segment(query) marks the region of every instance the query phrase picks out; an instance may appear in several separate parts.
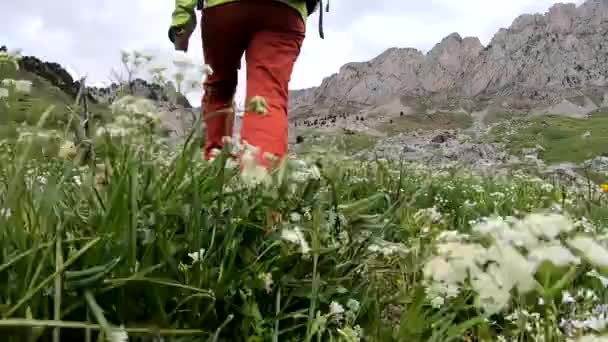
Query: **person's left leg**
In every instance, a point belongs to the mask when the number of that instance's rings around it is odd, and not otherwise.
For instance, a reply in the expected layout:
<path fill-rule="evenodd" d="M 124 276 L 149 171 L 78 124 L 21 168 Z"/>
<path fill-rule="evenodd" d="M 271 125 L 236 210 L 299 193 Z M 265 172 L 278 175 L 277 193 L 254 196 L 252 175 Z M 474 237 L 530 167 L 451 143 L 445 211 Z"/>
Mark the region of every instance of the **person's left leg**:
<path fill-rule="evenodd" d="M 264 13 L 265 19 L 253 34 L 246 51 L 247 71 L 247 103 L 248 107 L 243 118 L 241 133 L 241 141 L 259 149 L 258 156 L 258 162 L 269 170 L 273 165 L 273 161 L 265 158 L 263 154 L 272 154 L 280 160 L 286 156 L 288 151 L 288 87 L 294 64 L 298 58 L 305 35 L 305 25 L 299 13 L 287 6 L 276 1 L 256 2 L 260 12 Z M 266 110 L 263 114 L 251 110 L 251 100 L 257 97 L 263 99 L 266 105 L 265 109 L 259 102 L 257 108 Z"/>

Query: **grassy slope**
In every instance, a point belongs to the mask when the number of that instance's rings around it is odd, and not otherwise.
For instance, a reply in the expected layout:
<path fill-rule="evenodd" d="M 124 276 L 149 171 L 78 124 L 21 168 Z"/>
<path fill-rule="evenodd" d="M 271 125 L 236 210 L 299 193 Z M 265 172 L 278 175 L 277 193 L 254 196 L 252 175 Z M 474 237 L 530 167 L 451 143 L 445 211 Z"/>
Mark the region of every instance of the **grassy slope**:
<path fill-rule="evenodd" d="M 387 122 L 380 124 L 376 129 L 390 136 L 417 129 L 428 130 L 462 129 L 470 127 L 473 123 L 473 119 L 470 115 L 463 113 L 437 113 L 432 115 L 424 115 L 420 114 L 403 116 L 394 118 Z M 292 134 L 304 137 L 304 143 L 298 147 L 298 152 L 305 153 L 314 151 L 316 147 L 321 147 L 324 149 L 332 149 L 338 152 L 348 153 L 352 153 L 373 147 L 381 138 L 371 135 L 359 132 L 351 135 L 338 131 L 330 134 L 314 129 L 294 129 L 298 132 Z"/>
<path fill-rule="evenodd" d="M 0 79 L 7 79 L 28 80 L 32 82 L 32 90 L 30 94 L 18 94 L 17 101 L 12 104 L 18 107 L 9 109 L 4 104 L 0 104 L 0 136 L 5 137 L 16 137 L 15 125 L 27 125 L 34 126 L 38 121 L 42 113 L 51 106 L 54 106 L 46 125 L 44 127 L 50 129 L 64 129 L 69 119 L 69 108 L 74 105 L 74 99 L 69 96 L 46 80 L 36 75 L 22 70 L 18 71 L 14 71 L 0 70 Z M 109 110 L 106 105 L 90 104 L 89 108 L 94 117 L 105 118 L 109 115 Z"/>
<path fill-rule="evenodd" d="M 313 152 L 320 147 L 326 150 L 329 149 L 337 152 L 352 153 L 360 151 L 372 147 L 377 143 L 379 138 L 374 136 L 368 135 L 364 133 L 358 133 L 351 135 L 340 132 L 331 133 L 331 134 L 314 129 L 297 129 L 297 135 L 304 137 L 304 142 L 296 147 L 299 153 L 309 153 Z"/>
<path fill-rule="evenodd" d="M 548 163 L 571 162 L 580 163 L 596 156 L 608 153 L 608 113 L 596 115 L 588 119 L 580 119 L 552 116 L 539 117 L 515 122 L 516 127 L 514 135 L 507 135 L 507 128 L 503 125 L 491 131 L 491 138 L 496 141 L 506 141 L 512 153 L 517 154 L 524 148 L 531 148 L 539 145 L 546 149 L 541 158 Z M 584 137 L 585 132 L 591 132 L 590 136 Z"/>
<path fill-rule="evenodd" d="M 381 126 L 380 130 L 387 132 L 389 134 L 397 134 L 409 130 L 424 129 L 422 130 L 435 129 L 450 129 L 467 128 L 471 126 L 474 121 L 470 115 L 463 113 L 437 113 L 430 115 L 419 114 L 411 115 L 407 115 L 393 119 L 391 123 L 386 123 Z"/>

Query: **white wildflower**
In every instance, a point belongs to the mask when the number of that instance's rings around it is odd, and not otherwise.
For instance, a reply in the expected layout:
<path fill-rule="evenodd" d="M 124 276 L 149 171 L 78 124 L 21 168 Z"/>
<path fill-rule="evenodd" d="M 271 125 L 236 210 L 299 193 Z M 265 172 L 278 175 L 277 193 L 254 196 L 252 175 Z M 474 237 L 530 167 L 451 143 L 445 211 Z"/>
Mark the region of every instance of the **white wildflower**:
<path fill-rule="evenodd" d="M 76 146 L 73 141 L 66 140 L 61 146 L 59 152 L 59 157 L 63 158 L 64 159 L 70 159 L 76 156 L 78 152 L 78 150 Z"/>
<path fill-rule="evenodd" d="M 485 192 L 485 189 L 480 185 L 476 184 L 472 186 L 473 190 L 478 193 L 480 194 Z"/>
<path fill-rule="evenodd" d="M 436 240 L 439 242 L 461 242 L 465 240 L 467 236 L 466 235 L 454 230 L 446 230 L 448 231 L 443 231 L 438 235 Z"/>
<path fill-rule="evenodd" d="M 429 220 L 433 223 L 437 223 L 441 222 L 442 216 L 441 211 L 440 213 L 434 205 L 433 207 L 419 210 L 414 214 L 414 218 L 416 222 L 420 223 L 426 221 L 424 220 Z"/>
<path fill-rule="evenodd" d="M 247 186 L 253 186 L 261 184 L 269 185 L 272 180 L 269 173 L 267 169 L 261 165 L 259 163 L 258 159 L 259 149 L 245 142 L 243 156 L 242 154 L 241 162 L 243 169 L 242 168 L 241 178 Z"/>
<path fill-rule="evenodd" d="M 264 285 L 264 287 L 267 293 L 271 293 L 272 291 L 273 280 L 272 275 L 271 273 L 264 273 L 259 276 L 262 281 L 263 281 Z"/>
<path fill-rule="evenodd" d="M 583 236 L 579 236 L 567 241 L 568 245 L 577 250 L 581 253 L 594 265 L 600 267 L 608 267 L 608 252 L 605 247 L 602 246 L 589 237 Z"/>
<path fill-rule="evenodd" d="M 573 264 L 576 265 L 580 263 L 580 259 L 572 254 L 571 251 L 561 245 L 561 243 L 554 243 L 547 245 L 539 246 L 535 248 L 530 252 L 529 257 L 531 260 L 535 262 L 538 267 L 542 262 L 547 261 L 552 263 L 557 266 L 565 266 Z"/>
<path fill-rule="evenodd" d="M 445 304 L 445 300 L 443 297 L 439 296 L 436 296 L 432 298 L 430 303 L 433 308 L 439 308 Z"/>
<path fill-rule="evenodd" d="M 192 67 L 194 64 L 191 58 L 186 54 L 177 54 L 175 60 L 174 58 L 173 64 L 179 69 L 186 69 Z"/>
<path fill-rule="evenodd" d="M 310 248 L 308 243 L 299 227 L 297 227 L 292 230 L 287 229 L 283 229 L 281 234 L 281 238 L 285 240 L 300 246 L 300 250 L 302 254 L 306 255 L 310 252 Z"/>
<path fill-rule="evenodd" d="M 118 125 L 123 126 L 129 126 L 134 123 L 132 122 L 135 121 L 131 118 L 125 115 L 119 115 L 114 118 L 114 122 Z"/>
<path fill-rule="evenodd" d="M 541 189 L 546 192 L 550 192 L 553 191 L 554 187 L 552 184 L 548 183 L 543 183 L 545 184 L 541 185 Z"/>
<path fill-rule="evenodd" d="M 534 278 L 534 274 L 537 267 L 514 248 L 508 245 L 494 245 L 488 251 L 488 259 L 496 262 L 491 269 L 496 272 L 495 276 L 504 277 L 506 283 L 500 284 L 510 291 L 514 286 L 521 292 L 525 293 L 533 289 L 536 283 Z"/>
<path fill-rule="evenodd" d="M 99 136 L 107 134 L 111 137 L 124 137 L 128 135 L 129 135 L 130 131 L 129 130 L 122 127 L 117 127 L 109 126 L 107 127 L 101 127 L 97 129 L 96 134 L 98 136 Z"/>
<path fill-rule="evenodd" d="M 121 328 L 113 328 L 111 329 L 111 333 L 107 338 L 108 342 L 128 342 L 129 338 L 128 335 L 123 326 L 119 327 Z"/>
<path fill-rule="evenodd" d="M 291 214 L 290 212 L 290 221 L 294 223 L 297 223 L 301 221 L 301 216 L 300 214 L 296 212 L 292 212 Z"/>
<path fill-rule="evenodd" d="M 463 282 L 465 279 L 469 271 L 473 273 L 481 272 L 478 265 L 483 263 L 487 260 L 486 249 L 482 246 L 478 244 L 463 244 L 455 242 L 449 242 L 438 246 L 438 250 L 440 254 L 446 257 L 446 261 L 449 262 L 451 270 L 451 282 Z"/>
<path fill-rule="evenodd" d="M 332 301 L 330 305 L 330 314 L 333 315 L 340 315 L 344 313 L 345 311 L 344 307 L 339 303 L 334 301 Z"/>
<path fill-rule="evenodd" d="M 73 179 L 72 177 L 74 183 L 78 186 L 82 185 L 82 181 L 80 176 L 79 175 L 75 175 L 74 177 L 73 175 Z"/>
<path fill-rule="evenodd" d="M 473 208 L 478 204 L 474 201 L 469 200 L 471 199 L 467 199 L 466 201 L 465 199 L 464 206 L 469 208 Z"/>
<path fill-rule="evenodd" d="M 516 229 L 521 230 L 528 230 L 536 236 L 539 237 L 543 237 L 553 241 L 560 233 L 566 233 L 571 231 L 574 229 L 574 225 L 569 219 L 562 215 L 553 213 L 547 214 L 540 214 L 534 213 L 527 216 L 517 224 Z"/>
<path fill-rule="evenodd" d="M 608 325 L 608 320 L 606 316 L 604 315 L 600 315 L 598 316 L 594 316 L 587 319 L 583 322 L 583 326 L 598 332 L 603 331 L 605 330 Z"/>
<path fill-rule="evenodd" d="M 48 184 L 47 183 L 47 178 L 45 176 L 41 175 L 39 176 L 37 176 L 36 179 L 37 180 L 39 184 L 44 185 Z"/>
<path fill-rule="evenodd" d="M 491 217 L 493 218 L 488 218 L 481 222 L 475 225 L 472 229 L 473 231 L 478 233 L 482 235 L 488 235 L 494 237 L 498 237 L 502 235 L 504 231 L 509 230 L 510 228 L 507 222 L 501 217 Z M 475 222 L 470 222 L 471 224 L 475 224 Z"/>
<path fill-rule="evenodd" d="M 405 255 L 409 250 L 404 244 L 398 243 L 394 243 L 382 240 L 379 240 L 372 244 L 368 247 L 368 251 L 375 253 L 381 254 L 386 257 L 389 257 L 395 255 Z"/>
<path fill-rule="evenodd" d="M 200 262 L 201 259 L 205 252 L 205 250 L 206 249 L 202 248 L 197 252 L 188 253 L 188 255 L 192 260 L 192 264 L 199 262 Z"/>
<path fill-rule="evenodd" d="M 426 263 L 423 271 L 425 278 L 429 278 L 436 281 L 440 281 L 454 283 L 452 273 L 452 269 L 450 264 L 444 257 L 436 256 Z"/>
<path fill-rule="evenodd" d="M 346 305 L 349 310 L 353 312 L 358 312 L 360 307 L 360 302 L 355 299 L 352 298 L 348 300 Z"/>
<path fill-rule="evenodd" d="M 590 233 L 595 231 L 595 225 L 591 222 L 585 217 L 582 217 L 580 220 L 576 221 L 575 225 L 574 223 L 575 228 L 580 228 L 586 233 Z"/>
<path fill-rule="evenodd" d="M 510 294 L 509 289 L 502 287 L 494 281 L 493 277 L 486 273 L 481 272 L 474 275 L 471 279 L 471 284 L 473 288 L 478 294 L 478 304 L 489 314 L 494 314 L 499 312 L 507 306 L 510 299 Z M 496 274 L 500 274 L 498 271 Z"/>
<path fill-rule="evenodd" d="M 495 193 L 491 193 L 490 196 L 495 198 L 499 200 L 503 199 L 507 196 L 504 193 L 500 192 L 493 192 Z"/>
<path fill-rule="evenodd" d="M 567 291 L 563 291 L 562 294 L 562 303 L 566 304 L 570 304 L 575 302 L 575 300 L 573 296 Z"/>

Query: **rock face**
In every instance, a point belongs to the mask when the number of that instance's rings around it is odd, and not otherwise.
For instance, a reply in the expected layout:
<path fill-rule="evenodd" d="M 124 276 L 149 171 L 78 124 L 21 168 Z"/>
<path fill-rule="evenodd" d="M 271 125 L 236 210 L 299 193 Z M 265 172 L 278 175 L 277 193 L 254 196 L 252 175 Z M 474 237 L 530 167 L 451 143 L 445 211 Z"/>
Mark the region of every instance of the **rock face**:
<path fill-rule="evenodd" d="M 495 96 L 531 99 L 546 106 L 557 106 L 565 97 L 586 95 L 598 99 L 597 103 L 586 103 L 580 107 L 587 108 L 602 106 L 608 100 L 605 96 L 608 85 L 608 0 L 589 0 L 578 7 L 574 4 L 555 4 L 546 14 L 525 14 L 516 18 L 510 27 L 499 30 L 485 48 L 476 37 L 461 38 L 457 33 L 450 34 L 426 54 L 412 48 L 392 48 L 368 62 L 346 64 L 335 74 L 325 79 L 319 87 L 293 91 L 290 98 L 290 109 L 296 113 L 305 111 L 308 106 L 329 106 L 338 104 L 353 106 L 376 106 L 397 97 L 410 96 L 434 96 L 441 94 L 464 98 Z"/>
<path fill-rule="evenodd" d="M 477 141 L 465 135 L 459 135 L 455 132 L 443 132 L 437 136 L 434 132 L 424 131 L 404 133 L 383 140 L 371 149 L 359 153 L 355 156 L 364 159 L 382 158 L 392 160 L 414 161 L 433 166 L 443 166 L 451 164 L 457 164 L 480 170 L 488 170 L 509 162 L 511 157 L 500 144 L 490 144 Z"/>
<path fill-rule="evenodd" d="M 607 174 L 608 176 L 608 157 L 604 156 L 600 156 L 590 160 L 586 161 L 582 166 L 587 167 L 591 170 L 598 173 Z"/>

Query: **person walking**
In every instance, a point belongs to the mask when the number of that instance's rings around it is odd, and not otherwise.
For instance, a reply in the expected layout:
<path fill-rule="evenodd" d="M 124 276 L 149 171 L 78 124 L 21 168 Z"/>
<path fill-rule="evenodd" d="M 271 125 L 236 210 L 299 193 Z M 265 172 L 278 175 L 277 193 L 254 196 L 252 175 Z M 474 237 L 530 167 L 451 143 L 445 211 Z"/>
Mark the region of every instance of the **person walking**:
<path fill-rule="evenodd" d="M 233 135 L 234 111 L 234 102 L 241 60 L 244 53 L 247 65 L 247 81 L 246 106 L 241 129 L 241 144 L 255 146 L 257 153 L 257 163 L 270 170 L 276 159 L 280 161 L 287 157 L 288 149 L 288 86 L 295 62 L 299 56 L 306 33 L 306 19 L 322 2 L 318 0 L 176 0 L 169 36 L 176 50 L 187 52 L 190 38 L 197 23 L 195 8 L 202 11 L 201 24 L 204 61 L 213 71 L 203 84 L 202 115 L 207 127 L 204 154 L 208 161 L 224 147 L 224 137 Z M 320 14 L 319 30 L 322 38 L 322 14 Z"/>

